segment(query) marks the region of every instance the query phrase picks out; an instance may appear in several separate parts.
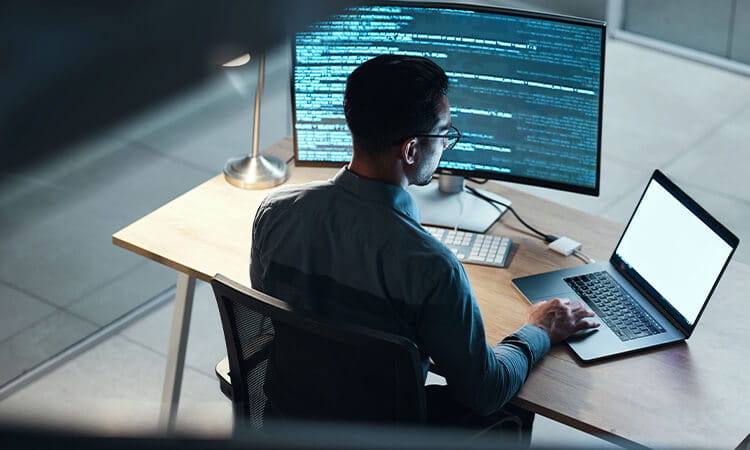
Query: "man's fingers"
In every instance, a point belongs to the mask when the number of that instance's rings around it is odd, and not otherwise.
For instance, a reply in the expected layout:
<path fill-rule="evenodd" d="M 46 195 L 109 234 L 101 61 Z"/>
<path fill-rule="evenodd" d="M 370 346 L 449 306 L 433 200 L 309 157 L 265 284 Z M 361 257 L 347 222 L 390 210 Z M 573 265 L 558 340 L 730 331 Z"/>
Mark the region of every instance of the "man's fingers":
<path fill-rule="evenodd" d="M 574 301 L 576 302 L 571 302 L 569 305 L 572 312 L 581 311 L 587 311 L 591 312 L 591 310 L 589 306 L 583 302 L 581 301 Z"/>
<path fill-rule="evenodd" d="M 575 325 L 575 330 L 578 331 L 586 329 L 595 328 L 600 326 L 601 324 L 600 322 L 590 319 L 582 319 L 584 320 L 579 320 Z"/>
<path fill-rule="evenodd" d="M 592 317 L 595 315 L 594 312 L 587 308 L 582 308 L 575 310 L 571 311 L 574 318 L 579 319 L 581 319 L 585 317 Z"/>
<path fill-rule="evenodd" d="M 579 301 L 570 301 L 569 305 L 571 309 L 571 310 L 575 310 L 583 308 L 587 307 L 586 306 L 583 302 Z"/>

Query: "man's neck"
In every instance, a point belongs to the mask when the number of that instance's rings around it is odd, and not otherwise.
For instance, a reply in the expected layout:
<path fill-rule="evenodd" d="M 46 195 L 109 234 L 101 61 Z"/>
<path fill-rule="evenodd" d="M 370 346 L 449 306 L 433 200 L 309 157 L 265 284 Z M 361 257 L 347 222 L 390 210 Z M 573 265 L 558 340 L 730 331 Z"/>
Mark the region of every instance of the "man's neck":
<path fill-rule="evenodd" d="M 376 157 L 364 157 L 354 154 L 348 166 L 349 170 L 360 177 L 393 185 L 406 189 L 408 185 L 408 180 L 404 173 L 399 160 L 395 158 L 390 158 L 388 154 Z"/>

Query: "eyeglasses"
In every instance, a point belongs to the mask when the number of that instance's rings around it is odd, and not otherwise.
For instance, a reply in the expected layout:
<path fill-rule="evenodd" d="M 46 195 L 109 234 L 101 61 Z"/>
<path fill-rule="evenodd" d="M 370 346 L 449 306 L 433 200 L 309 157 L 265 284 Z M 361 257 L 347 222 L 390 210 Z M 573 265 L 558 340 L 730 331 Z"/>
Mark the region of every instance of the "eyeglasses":
<path fill-rule="evenodd" d="M 441 138 L 446 140 L 444 151 L 452 150 L 459 141 L 462 135 L 456 127 L 452 126 L 449 129 L 448 133 L 440 135 L 433 134 L 429 134 L 417 135 L 413 137 L 434 138 Z"/>

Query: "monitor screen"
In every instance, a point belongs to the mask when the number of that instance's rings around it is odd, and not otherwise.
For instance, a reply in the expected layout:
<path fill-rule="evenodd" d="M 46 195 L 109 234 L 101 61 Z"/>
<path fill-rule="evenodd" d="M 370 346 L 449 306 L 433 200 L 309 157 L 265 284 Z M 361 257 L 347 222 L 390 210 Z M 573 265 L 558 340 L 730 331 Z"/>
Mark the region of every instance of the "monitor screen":
<path fill-rule="evenodd" d="M 464 135 L 457 146 L 443 155 L 437 172 L 518 182 L 595 195 L 599 194 L 599 182 L 603 65 L 605 34 L 604 24 L 600 22 L 500 9 L 454 5 L 392 3 L 351 8 L 296 34 L 293 50 L 293 80 L 292 84 L 296 164 L 301 165 L 331 165 L 349 161 L 352 149 L 343 111 L 343 94 L 347 76 L 361 63 L 380 54 L 402 54 L 428 57 L 445 69 L 450 81 L 449 96 L 453 123 Z"/>

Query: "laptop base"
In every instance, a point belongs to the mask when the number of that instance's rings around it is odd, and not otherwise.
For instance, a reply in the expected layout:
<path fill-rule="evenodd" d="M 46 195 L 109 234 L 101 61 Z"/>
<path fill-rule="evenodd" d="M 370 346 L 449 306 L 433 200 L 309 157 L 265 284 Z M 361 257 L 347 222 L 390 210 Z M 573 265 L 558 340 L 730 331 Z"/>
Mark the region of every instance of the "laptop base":
<path fill-rule="evenodd" d="M 566 278 L 605 270 L 627 290 L 629 294 L 665 328 L 666 332 L 627 341 L 623 341 L 601 320 L 602 325 L 594 331 L 571 336 L 566 342 L 580 359 L 587 362 L 601 359 L 684 340 L 686 336 L 671 323 L 660 311 L 644 298 L 642 294 L 629 284 L 614 268 L 610 262 L 600 262 L 514 279 L 513 286 L 532 304 L 541 301 L 545 301 L 556 297 L 569 299 L 573 301 L 583 301 L 563 279 Z"/>

